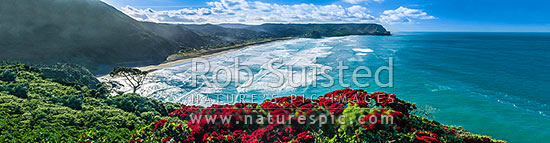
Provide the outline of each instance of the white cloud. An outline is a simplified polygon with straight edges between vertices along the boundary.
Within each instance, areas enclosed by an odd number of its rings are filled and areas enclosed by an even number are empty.
[[[343,0],[343,2],[350,3],[350,4],[354,4],[367,3],[369,1],[379,2],[383,2],[385,0]]]
[[[250,24],[271,23],[312,23],[359,22],[375,22],[375,17],[369,14],[367,8],[357,5],[346,7],[334,4],[328,5],[301,4],[289,5],[284,5],[273,3],[268,3],[257,1],[233,0],[219,0],[221,1],[207,2],[208,7],[198,8],[187,8],[175,10],[169,10],[157,11],[150,9],[138,9],[131,6],[122,7],[120,10],[130,16],[138,20],[144,21],[170,23],[246,23]]]
[[[129,6],[122,7],[120,10],[130,16],[138,20],[145,21],[163,23],[193,23],[197,24],[206,23],[238,23],[251,24],[274,23],[386,23],[390,24],[397,23],[412,23],[413,20],[422,19],[432,19],[436,18],[420,10],[401,7],[394,10],[386,10],[378,17],[371,15],[368,9],[359,5],[345,6],[333,4],[327,5],[302,4],[286,5],[256,1],[236,0],[218,0],[220,1],[208,2],[206,7],[196,8],[186,8],[174,10],[168,10],[156,11],[150,8],[140,9]]]
[[[416,20],[419,19],[423,20],[428,19],[435,19],[435,17],[429,15],[425,12],[421,10],[416,9],[412,9],[401,6],[400,7],[394,10],[387,10],[383,12],[383,13],[378,19],[380,22],[385,23],[393,24],[398,23],[412,23]]]

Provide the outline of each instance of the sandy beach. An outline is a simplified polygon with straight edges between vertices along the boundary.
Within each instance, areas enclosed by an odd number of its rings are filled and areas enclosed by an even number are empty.
[[[213,57],[241,49],[250,46],[258,45],[267,43],[280,41],[293,39],[296,37],[285,37],[283,38],[268,39],[264,40],[250,43],[240,44],[233,45],[214,49],[197,52],[191,53],[187,53],[183,55],[181,54],[175,54],[168,57],[166,62],[156,65],[152,65],[141,67],[135,67],[143,71],[153,71],[158,69],[165,68],[180,64],[191,61],[193,59],[197,59]]]
[[[212,57],[220,55],[234,51],[241,49],[239,48],[232,48],[234,49],[221,50],[223,51],[215,52],[210,54],[206,54],[198,53],[196,54],[200,54],[200,56],[183,58],[171,61],[166,62],[156,65],[152,65],[141,67],[135,67],[143,71],[153,71],[155,70],[169,67],[191,61],[193,59],[199,59]],[[240,47],[242,48],[246,47],[245,45],[244,47]]]
[[[212,57],[224,54],[244,48],[250,46],[259,45],[274,42],[293,39],[297,37],[284,37],[282,38],[266,39],[264,40],[253,42],[241,44],[237,44],[229,46],[196,52],[190,53],[177,53],[167,57],[167,61],[157,65],[151,65],[139,67],[133,67],[144,71],[153,71],[164,68],[172,67],[172,66],[180,64],[191,61],[194,59],[199,59]],[[98,80],[103,81],[107,81],[112,78],[107,74],[102,76],[97,77]]]

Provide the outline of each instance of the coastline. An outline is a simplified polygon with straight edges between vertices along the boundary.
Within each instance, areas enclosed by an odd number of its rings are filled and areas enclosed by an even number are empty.
[[[246,47],[281,41],[290,40],[298,38],[304,38],[302,37],[281,37],[277,38],[273,38],[265,39],[257,41],[245,42],[217,48],[183,53],[175,53],[167,57],[163,63],[144,66],[139,66],[133,67],[143,71],[147,71],[151,72],[159,69],[171,67],[180,64],[191,61],[196,58],[202,59],[203,58],[208,58],[224,54],[238,50]],[[101,81],[106,81],[111,78],[108,74],[95,77]],[[391,36],[391,34],[373,34],[379,36]]]
[[[203,50],[196,52],[180,53],[176,53],[168,56],[166,61],[162,63],[145,66],[137,67],[133,67],[143,71],[147,71],[151,72],[159,69],[171,67],[180,64],[191,61],[196,58],[208,58],[224,54],[238,50],[246,47],[251,46],[259,45],[268,43],[295,39],[300,37],[284,37],[280,38],[274,38],[251,42],[245,43],[241,43],[208,50]],[[101,81],[107,81],[112,78],[108,74],[100,76],[96,76],[97,79]]]
[[[238,50],[249,46],[253,46],[258,45],[274,42],[294,39],[298,37],[284,37],[282,38],[275,38],[262,40],[260,41],[245,43],[236,44],[228,46],[213,49],[198,51],[199,52],[181,53],[176,53],[169,56],[166,61],[160,64],[140,67],[135,67],[143,71],[154,71],[163,68],[165,68],[180,64],[191,61],[192,59],[197,58],[208,58],[224,54]]]
[[[181,64],[187,62],[192,61],[192,59],[197,58],[201,59],[204,58],[208,58],[224,54],[238,50],[246,47],[281,41],[290,40],[298,38],[304,38],[302,37],[282,37],[278,38],[272,38],[255,41],[240,43],[227,46],[224,46],[217,48],[192,52],[180,53],[175,53],[167,57],[163,63],[143,66],[139,66],[133,67],[143,71],[147,71],[151,72],[159,69],[171,67],[175,65]],[[104,74],[106,75],[96,76],[97,79],[101,81],[106,81],[110,79],[109,74]],[[377,36],[387,36],[392,34],[385,35],[383,34]]]

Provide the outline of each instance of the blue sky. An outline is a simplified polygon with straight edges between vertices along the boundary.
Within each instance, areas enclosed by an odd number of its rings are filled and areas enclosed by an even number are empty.
[[[268,22],[274,23],[380,23],[393,32],[403,31],[459,31],[470,32],[474,31],[485,32],[550,32],[550,1],[532,0],[513,1],[493,0],[102,0],[138,20],[168,23],[234,23],[259,24]]]

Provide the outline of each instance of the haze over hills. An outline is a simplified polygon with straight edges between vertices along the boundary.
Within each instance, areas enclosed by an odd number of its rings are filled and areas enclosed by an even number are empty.
[[[46,64],[60,62],[77,63],[90,69],[96,74],[104,74],[111,70],[114,65],[137,66],[161,63],[171,54],[183,51],[187,52],[207,48],[214,48],[243,42],[269,38],[284,37],[310,37],[314,38],[328,36],[359,35],[390,35],[387,31],[379,24],[274,24],[252,25],[241,25],[237,27],[231,27],[207,24],[203,25],[186,25],[164,24],[137,21],[109,5],[97,0],[13,0],[11,1],[0,1],[0,51],[0,60],[16,60],[36,64]]]

